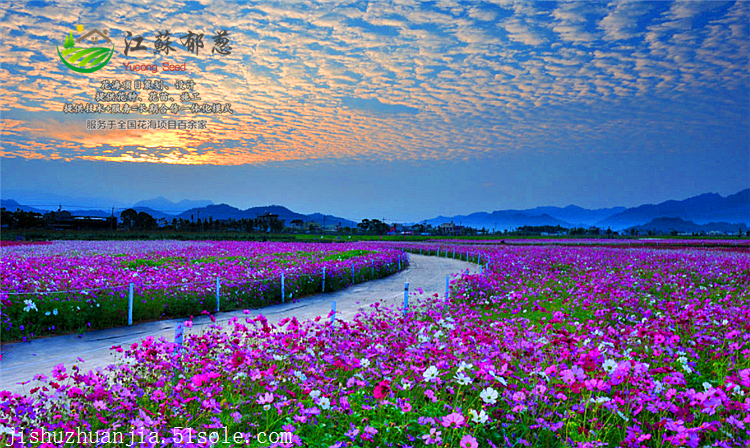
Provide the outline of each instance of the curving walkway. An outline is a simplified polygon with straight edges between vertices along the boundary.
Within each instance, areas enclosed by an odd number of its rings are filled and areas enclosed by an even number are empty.
[[[78,365],[83,372],[106,366],[114,362],[114,358],[110,352],[110,346],[131,344],[149,336],[162,337],[169,341],[173,341],[175,324],[186,319],[176,319],[166,321],[152,322],[85,333],[80,339],[76,334],[36,340],[26,343],[3,344],[0,365],[0,391],[6,390],[15,393],[28,392],[30,386],[17,383],[31,380],[37,373],[51,376],[52,368],[61,363],[69,370],[72,365]],[[302,298],[297,301],[253,310],[247,316],[240,310],[215,315],[217,323],[225,323],[234,316],[251,317],[262,314],[274,323],[286,317],[296,317],[299,321],[328,315],[331,309],[331,302],[336,301],[337,319],[349,320],[359,311],[378,301],[386,305],[402,307],[404,282],[409,281],[411,293],[421,289],[425,295],[439,294],[444,296],[446,275],[454,275],[466,271],[477,272],[477,265],[457,260],[410,254],[410,265],[406,270],[388,277],[355,285],[344,290]],[[185,329],[185,335],[202,332],[205,326],[212,324],[208,316],[197,316],[191,329]]]

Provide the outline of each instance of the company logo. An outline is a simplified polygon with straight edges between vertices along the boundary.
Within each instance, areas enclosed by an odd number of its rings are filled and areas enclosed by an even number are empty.
[[[101,31],[97,29],[93,29],[74,40],[72,32],[65,38],[62,48],[57,45],[57,52],[62,62],[70,69],[79,73],[93,73],[107,65],[111,58],[114,52],[114,45],[108,35],[108,30]],[[82,33],[84,29],[83,25],[78,25],[76,29],[78,33]]]

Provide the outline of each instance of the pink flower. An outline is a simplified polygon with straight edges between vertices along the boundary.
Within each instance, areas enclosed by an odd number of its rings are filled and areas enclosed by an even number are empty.
[[[437,399],[434,392],[430,389],[426,389],[428,390],[425,390],[424,395],[428,397],[433,403],[437,402]]]
[[[66,370],[63,364],[57,364],[53,369],[53,376],[56,380],[61,381],[67,378],[68,376],[69,375],[65,374]]]
[[[260,394],[257,403],[261,405],[268,404],[272,403],[274,399],[274,395],[271,393],[267,392],[264,394]]]
[[[378,383],[378,385],[374,389],[374,395],[377,400],[382,400],[388,397],[390,390],[390,382],[385,380]]]
[[[454,412],[442,418],[442,425],[447,428],[451,426],[451,425],[455,425],[455,427],[459,427],[463,425],[466,419],[460,414]]]
[[[468,434],[463,436],[460,442],[459,446],[462,448],[478,448],[478,444],[476,438],[475,438],[471,435]]]
[[[411,411],[412,409],[412,407],[410,403],[409,402],[405,402],[401,407],[402,412],[407,413]]]

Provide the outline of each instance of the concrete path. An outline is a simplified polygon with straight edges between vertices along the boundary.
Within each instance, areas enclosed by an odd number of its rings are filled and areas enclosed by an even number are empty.
[[[186,319],[176,319],[88,332],[81,337],[70,335],[2,345],[2,360],[0,364],[0,391],[6,390],[15,393],[27,392],[33,385],[22,385],[18,383],[31,380],[38,374],[44,374],[50,377],[53,367],[62,363],[68,368],[76,363],[84,372],[112,364],[115,360],[110,351],[112,345],[129,345],[149,336],[162,337],[169,341],[173,341],[175,324]],[[299,321],[329,315],[332,300],[337,302],[337,319],[349,320],[361,309],[369,308],[370,304],[377,302],[393,306],[402,306],[404,282],[409,281],[410,292],[423,291],[425,295],[439,294],[444,296],[446,275],[452,275],[467,271],[477,272],[477,265],[457,260],[410,254],[410,265],[406,270],[385,278],[355,285],[344,290],[307,297],[291,303],[279,304],[251,311],[250,315],[245,315],[242,310],[216,314],[217,323],[225,323],[234,316],[253,317],[262,314],[273,324],[284,318],[295,316]],[[191,333],[200,333],[213,322],[206,316],[195,317],[193,327],[185,330],[185,336]]]

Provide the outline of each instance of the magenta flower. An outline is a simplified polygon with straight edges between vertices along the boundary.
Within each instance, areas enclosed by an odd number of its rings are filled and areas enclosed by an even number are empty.
[[[454,412],[442,418],[441,422],[442,426],[447,428],[454,424],[455,427],[459,427],[463,425],[466,419],[460,414]]]
[[[472,435],[468,434],[467,434],[462,437],[462,438],[459,444],[460,448],[478,448],[478,443],[476,439]]]

